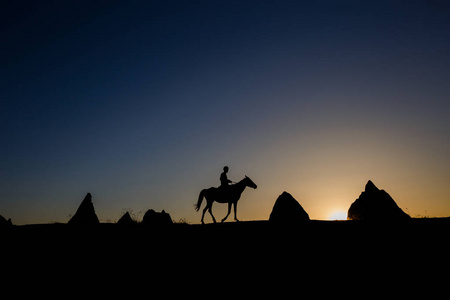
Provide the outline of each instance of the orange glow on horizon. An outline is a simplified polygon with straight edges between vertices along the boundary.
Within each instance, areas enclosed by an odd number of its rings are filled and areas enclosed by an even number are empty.
[[[343,210],[337,210],[330,214],[329,220],[347,220],[347,212]]]

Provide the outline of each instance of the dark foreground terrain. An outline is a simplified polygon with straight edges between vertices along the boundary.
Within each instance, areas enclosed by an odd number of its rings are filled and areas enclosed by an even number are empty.
[[[204,286],[217,286],[229,293],[236,284],[243,288],[256,284],[251,290],[271,289],[280,284],[286,288],[310,288],[310,284],[322,286],[316,292],[329,293],[328,285],[352,286],[357,283],[375,291],[393,289],[403,282],[402,288],[413,292],[418,288],[433,289],[429,286],[430,278],[438,287],[440,281],[448,281],[450,218],[430,218],[398,223],[367,223],[356,221],[310,221],[294,224],[274,224],[267,221],[253,221],[233,223],[198,225],[176,224],[166,227],[145,226],[138,224],[131,226],[120,226],[116,224],[101,224],[89,227],[78,227],[62,224],[14,226],[0,231],[3,266],[8,263],[7,273],[9,278],[31,278],[34,283],[43,281],[50,286],[76,282],[83,289],[103,281],[111,285],[104,290],[109,293],[116,288],[139,284],[156,289],[162,285],[172,287],[165,292],[188,296],[196,296]]]
[[[138,224],[127,226],[105,223],[93,226],[71,226],[67,224],[46,224],[15,226],[1,230],[4,250],[14,250],[12,254],[31,252],[41,252],[45,255],[54,252],[83,255],[86,251],[92,255],[115,254],[131,252],[136,259],[141,255],[151,259],[153,254],[162,259],[176,259],[168,254],[176,251],[181,258],[185,254],[196,254],[198,260],[223,254],[229,256],[249,252],[255,255],[273,257],[281,252],[283,255],[292,254],[300,258],[302,254],[317,255],[325,251],[328,257],[339,254],[350,256],[357,252],[369,250],[401,255],[400,251],[414,252],[427,250],[439,253],[441,249],[447,249],[450,226],[450,218],[427,218],[395,223],[348,221],[322,221],[314,220],[305,222],[285,224],[274,224],[267,221],[250,221],[200,225],[176,224],[161,227]]]

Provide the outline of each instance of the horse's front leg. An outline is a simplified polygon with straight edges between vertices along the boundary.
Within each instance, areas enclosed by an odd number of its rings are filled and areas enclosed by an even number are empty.
[[[239,221],[237,218],[237,202],[234,202],[234,218],[238,223]]]
[[[222,223],[227,219],[231,211],[231,207],[232,203],[228,203],[228,212],[226,216],[221,220]]]
[[[214,223],[217,223],[215,218],[213,214],[212,213],[212,206],[213,202],[209,203],[208,204],[208,210],[212,218]]]

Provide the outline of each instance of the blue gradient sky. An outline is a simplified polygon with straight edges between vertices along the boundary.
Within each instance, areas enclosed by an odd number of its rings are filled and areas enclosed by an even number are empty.
[[[181,218],[197,224],[201,216],[192,209],[201,189],[218,185],[222,166],[229,165],[231,179],[237,181],[248,175],[258,184],[258,190],[247,190],[240,201],[238,214],[241,219],[267,219],[276,197],[286,190],[298,200],[313,219],[327,219],[338,211],[346,211],[370,178],[380,188],[384,189],[411,215],[450,216],[450,84],[450,6],[444,1],[275,1],[14,1],[0,6],[0,101],[0,214],[18,224],[64,222],[74,213],[87,192],[91,192],[100,220],[118,220],[124,208],[137,212],[150,208],[168,211],[176,221]],[[216,204],[213,209],[217,218],[225,214],[225,207]]]

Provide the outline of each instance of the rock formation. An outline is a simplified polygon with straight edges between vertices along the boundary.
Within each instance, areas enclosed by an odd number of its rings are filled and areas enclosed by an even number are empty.
[[[269,221],[273,222],[284,223],[289,223],[301,221],[306,221],[310,220],[309,216],[303,208],[298,202],[297,200],[292,197],[289,193],[283,192],[277,199],[273,207],[271,214],[270,213]]]
[[[135,225],[137,224],[136,221],[133,220],[130,215],[129,212],[126,212],[117,222],[118,225],[125,226]]]
[[[68,224],[77,225],[92,225],[99,224],[99,220],[95,212],[94,207],[92,201],[92,197],[90,193],[88,193],[80,205],[74,216],[69,220]]]
[[[7,221],[3,216],[0,215],[0,230],[1,228],[5,228],[12,227],[13,225],[10,217]]]
[[[396,203],[386,191],[380,190],[369,180],[365,187],[365,191],[360,194],[359,198],[352,203],[348,211],[348,220],[362,220],[395,221],[410,219],[410,216],[405,213]]]
[[[146,225],[157,226],[165,226],[173,224],[170,214],[166,213],[163,209],[161,213],[155,212],[152,208],[145,213],[145,214],[142,221],[142,224]]]

